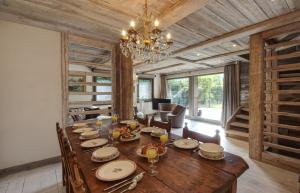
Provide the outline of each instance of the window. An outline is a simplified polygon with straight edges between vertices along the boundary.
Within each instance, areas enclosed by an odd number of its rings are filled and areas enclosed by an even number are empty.
[[[96,92],[107,92],[107,94],[99,95],[98,94],[96,100],[99,101],[108,101],[112,100],[111,94],[112,90],[112,86],[111,86],[112,81],[110,77],[102,77],[99,76],[95,77],[96,82],[99,83],[109,83],[110,85],[96,86]]]
[[[153,95],[153,79],[141,78],[139,78],[138,81],[138,102],[141,101],[152,101]]]
[[[86,91],[86,87],[85,85],[79,85],[81,84],[76,85],[76,83],[82,83],[84,84],[86,81],[86,77],[84,76],[78,75],[74,76],[76,75],[70,75],[69,78],[69,83],[73,85],[69,85],[69,92],[84,92]]]
[[[206,119],[220,121],[221,119],[222,110],[223,96],[223,74],[213,74],[211,75],[207,75],[199,76],[197,77],[198,85],[198,91],[197,110],[196,115],[199,117]]]
[[[173,79],[167,80],[167,88],[168,88],[167,92],[168,92],[167,96],[171,99],[172,103],[178,104],[183,106],[186,107],[186,115],[190,114],[189,113],[188,109],[189,103],[189,78],[180,78],[178,79]]]

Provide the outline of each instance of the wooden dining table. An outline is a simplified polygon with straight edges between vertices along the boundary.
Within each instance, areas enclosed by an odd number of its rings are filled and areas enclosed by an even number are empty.
[[[143,179],[138,184],[136,188],[129,192],[136,193],[235,193],[237,185],[237,178],[249,168],[247,164],[240,156],[225,152],[225,157],[223,160],[215,161],[205,159],[199,156],[198,153],[191,150],[184,150],[177,148],[172,145],[168,145],[168,149],[166,154],[160,158],[158,162],[156,163],[158,174],[153,177],[145,174]],[[75,151],[78,160],[78,164],[89,193],[102,193],[104,188],[111,186],[117,182],[106,182],[98,180],[95,175],[97,166],[98,167],[104,164],[102,163],[96,163],[91,161],[92,151],[88,151],[80,146],[79,134],[72,133],[73,128],[71,126],[66,128],[66,133],[72,147],[73,151]],[[146,158],[141,157],[137,155],[136,150],[143,145],[151,143],[159,142],[159,138],[152,137],[148,134],[141,133],[140,139],[128,142],[121,142],[116,145],[121,155],[116,159],[125,159],[134,161],[138,167],[134,175],[135,175],[141,172],[148,172],[149,168],[149,164]],[[108,138],[108,130],[122,125],[111,126],[108,128],[103,129],[101,137]],[[169,134],[169,139],[179,139],[179,136],[173,134]]]

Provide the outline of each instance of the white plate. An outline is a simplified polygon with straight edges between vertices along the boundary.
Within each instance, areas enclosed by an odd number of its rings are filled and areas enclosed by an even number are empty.
[[[212,153],[219,153],[224,151],[224,148],[221,146],[217,144],[211,143],[204,143],[199,145],[199,149],[200,149],[205,152]]]
[[[119,123],[124,124],[131,125],[129,124],[134,123],[138,124],[137,121],[133,120],[124,120]]]
[[[74,122],[73,127],[83,127],[87,126],[87,123],[75,123]]]
[[[93,151],[92,156],[97,159],[105,159],[113,156],[118,153],[118,149],[115,147],[103,147],[101,148],[96,149],[98,150]]]
[[[128,138],[123,138],[121,135],[120,140],[120,141],[124,142],[138,140],[136,139],[140,139],[140,133],[136,133],[135,136],[135,137],[127,139]]]
[[[93,131],[95,129],[92,128],[87,127],[83,128],[80,128],[73,130],[73,133],[77,133],[78,134],[89,131]]]
[[[151,133],[152,131],[156,129],[157,128],[151,127],[143,127],[145,128],[141,128],[141,132],[147,133]]]
[[[82,140],[86,140],[95,139],[100,137],[99,133],[98,135],[93,136],[91,137],[87,137],[79,136],[79,139]]]
[[[81,133],[81,136],[86,138],[93,137],[97,135],[98,135],[98,131],[92,130],[94,131],[88,131]]]
[[[211,160],[215,160],[215,161],[224,159],[225,157],[224,153],[221,157],[216,158],[218,157],[208,157],[203,155],[199,149],[198,153],[200,156],[206,159]]]
[[[92,156],[91,159],[91,161],[99,163],[106,162],[116,159],[118,156],[119,158],[120,153],[118,151],[114,156],[104,159],[97,159]]]
[[[173,143],[174,146],[178,148],[185,149],[193,149],[198,147],[199,145],[198,141],[191,139],[177,139],[179,140],[175,140]]]
[[[136,151],[137,155],[141,157],[147,158],[147,156],[143,154],[142,153],[142,148],[144,147],[139,147]],[[162,156],[166,154],[167,153],[167,149],[169,148],[165,147],[165,151],[162,153],[158,155],[161,156]]]
[[[81,145],[80,143],[81,147],[86,148],[90,148],[97,147],[107,144],[108,140],[104,138],[98,138],[96,139],[87,140],[87,141],[81,143]]]
[[[122,179],[127,177],[134,173],[136,170],[136,163],[130,160],[116,160],[105,164],[97,169],[96,173],[96,177],[100,180],[105,181],[113,181]]]

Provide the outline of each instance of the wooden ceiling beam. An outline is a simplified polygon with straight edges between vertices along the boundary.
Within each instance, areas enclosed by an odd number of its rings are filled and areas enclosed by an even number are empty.
[[[161,13],[158,17],[160,21],[162,28],[164,29],[174,24],[191,14],[205,6],[208,2],[208,0],[180,0],[172,6]]]
[[[144,74],[145,73],[157,71],[170,68],[175,67],[181,66],[186,64],[184,63],[175,63],[177,64],[173,64],[171,65],[158,68],[156,68],[149,70],[141,71],[136,74]]]
[[[298,10],[279,16],[270,19],[251,25],[223,34],[207,40],[186,47],[178,50],[174,52],[173,57],[179,56],[184,53],[197,49],[203,49],[214,46],[219,45],[225,42],[229,42],[237,39],[245,37],[267,30],[295,22],[300,21],[300,10]]]
[[[249,53],[249,49],[243,49],[245,50],[240,50],[232,52],[225,53],[221,54],[208,57],[199,59],[200,60],[193,60],[193,63],[197,63],[202,62],[209,60],[220,58],[227,57],[236,56],[240,55],[247,54]]]

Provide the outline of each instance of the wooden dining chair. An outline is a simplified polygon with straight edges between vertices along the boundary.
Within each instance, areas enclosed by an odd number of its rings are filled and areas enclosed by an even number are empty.
[[[65,137],[63,131],[63,130],[60,126],[58,122],[56,122],[56,130],[59,143],[61,154],[62,170],[62,175],[63,185],[64,187],[67,183],[68,179],[67,180],[66,169],[66,158],[65,149],[63,143],[65,142],[63,142]]]
[[[163,122],[154,120],[154,116],[153,115],[150,121],[150,127],[156,127],[167,130],[168,133],[170,133],[172,127],[171,126],[171,120],[170,120],[167,122]]]
[[[72,148],[67,138],[64,138],[63,143],[64,148],[66,155],[66,172],[68,180],[67,183],[68,183],[66,186],[66,193],[85,193],[86,191],[85,187],[86,187],[84,182],[81,176],[77,161],[76,154],[72,149]]]
[[[220,144],[220,137],[219,132],[217,129],[216,132],[215,136],[211,137],[203,134],[192,131],[188,129],[187,123],[185,123],[185,127],[183,129],[183,138],[191,138],[204,143],[211,143]]]
[[[139,121],[137,122],[145,126],[146,128],[149,124],[149,122],[148,115],[147,115],[143,118],[135,117],[135,120]]]

